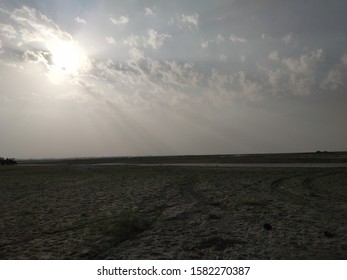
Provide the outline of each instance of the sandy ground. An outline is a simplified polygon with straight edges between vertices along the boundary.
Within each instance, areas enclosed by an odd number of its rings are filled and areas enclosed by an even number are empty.
[[[347,259],[347,169],[343,167],[317,168],[271,167],[155,166],[62,166],[0,167],[0,259],[7,259]],[[271,224],[271,229],[263,228],[266,223]]]

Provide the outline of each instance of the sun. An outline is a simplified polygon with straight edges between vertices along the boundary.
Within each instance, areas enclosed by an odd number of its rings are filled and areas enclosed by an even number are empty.
[[[51,54],[51,58],[50,77],[54,80],[60,80],[64,76],[76,76],[82,73],[87,71],[90,66],[89,60],[86,54],[82,48],[77,42],[73,41],[56,40],[51,42],[46,46]]]

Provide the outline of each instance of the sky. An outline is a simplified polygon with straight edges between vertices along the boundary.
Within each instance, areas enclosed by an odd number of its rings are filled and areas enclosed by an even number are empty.
[[[324,1],[320,0],[218,0],[214,1],[172,0],[84,1],[0,0],[0,156],[22,158],[45,158],[209,154],[274,153],[347,150],[347,16],[347,0]]]

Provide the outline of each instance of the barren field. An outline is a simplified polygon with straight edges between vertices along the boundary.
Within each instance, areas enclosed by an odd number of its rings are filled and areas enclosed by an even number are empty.
[[[347,169],[343,167],[322,168],[190,166],[103,166],[64,164],[56,165],[0,167],[0,259],[7,259],[347,259]]]

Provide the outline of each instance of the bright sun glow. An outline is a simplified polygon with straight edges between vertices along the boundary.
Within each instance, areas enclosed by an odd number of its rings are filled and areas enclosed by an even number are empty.
[[[89,66],[89,61],[87,56],[81,47],[77,43],[72,41],[68,41],[58,40],[48,44],[48,49],[52,55],[52,63],[49,75],[51,80],[58,82],[62,80],[66,75],[70,75],[75,76],[88,70]]]

